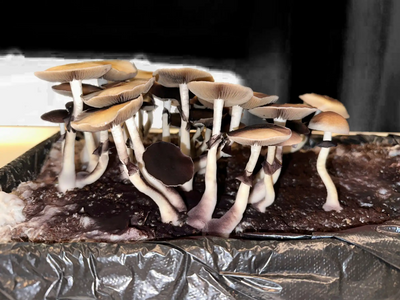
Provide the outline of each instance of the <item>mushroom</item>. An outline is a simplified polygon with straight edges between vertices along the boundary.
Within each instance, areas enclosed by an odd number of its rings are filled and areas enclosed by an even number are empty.
[[[242,104],[249,100],[253,95],[253,91],[249,88],[238,84],[209,82],[205,81],[198,81],[187,84],[190,91],[203,100],[213,103],[214,111],[213,127],[211,140],[218,141],[221,130],[222,115],[224,106],[229,107]],[[193,227],[201,230],[211,218],[217,201],[217,165],[216,156],[219,142],[213,142],[210,147],[207,154],[207,163],[205,177],[205,191],[198,205],[189,211],[188,215],[189,217],[187,223]]]
[[[263,93],[257,92],[253,92],[253,97],[248,101],[240,105],[236,105],[232,107],[232,111],[231,114],[232,116],[229,131],[235,130],[239,128],[243,110],[244,109],[248,110],[259,106],[263,106],[277,101],[279,97],[277,96],[271,96]]]
[[[190,155],[190,133],[189,128],[187,125],[189,118],[190,113],[189,102],[189,96],[188,83],[195,81],[203,81],[207,82],[211,81],[213,82],[214,80],[211,74],[205,71],[197,69],[191,68],[164,68],[156,70],[153,74],[158,83],[166,87],[179,87],[180,95],[180,102],[182,113],[182,119],[180,131],[180,147],[182,152],[187,155]]]
[[[251,153],[245,168],[244,174],[239,178],[241,180],[234,204],[220,219],[213,219],[209,221],[203,231],[227,237],[232,232],[239,223],[247,206],[249,194],[252,183],[251,177],[259,157],[262,146],[266,146],[283,142],[290,138],[291,133],[290,130],[284,127],[267,123],[265,124],[259,124],[245,127],[228,133],[228,138],[234,142],[246,146],[251,146]]]
[[[82,163],[87,163],[86,171],[91,172],[96,166],[98,162],[98,156],[93,154],[97,146],[94,138],[92,133],[84,133],[85,137],[85,143],[83,148],[81,152],[80,158]],[[70,84],[68,83],[63,83],[56,85],[52,86],[53,91],[61,95],[69,97],[73,97]],[[82,95],[86,95],[92,93],[102,90],[102,88],[90,84],[82,83]],[[82,109],[85,110],[85,103]]]
[[[329,143],[332,139],[332,133],[347,134],[349,133],[349,127],[348,123],[344,117],[337,113],[328,111],[326,112],[322,112],[316,115],[311,119],[309,124],[309,128],[313,130],[319,130],[324,132],[323,141],[327,142],[328,146],[322,145],[320,151],[318,155],[317,164],[317,170],[326,188],[327,192],[327,198],[323,208],[326,211],[330,211],[332,210],[339,211],[343,210],[339,203],[337,191],[333,181],[327,171],[326,166],[327,157],[329,153]]]
[[[285,126],[288,120],[300,120],[309,115],[317,110],[317,108],[308,105],[302,104],[292,104],[286,103],[284,104],[271,104],[264,106],[256,107],[249,110],[249,114],[250,113],[264,119],[273,119],[274,124],[278,125]],[[276,146],[271,146],[267,148],[270,155],[270,164],[273,160],[273,156],[277,150],[276,151]],[[258,178],[263,178],[264,174],[261,169]],[[283,151],[280,148],[279,151]]]
[[[152,96],[148,93],[143,95],[144,99],[142,106],[139,111],[140,115],[138,116],[142,116],[142,120],[139,123],[140,134],[141,134],[143,138],[146,138],[148,135],[152,126],[154,118],[154,111],[157,107]],[[147,123],[143,124],[143,112],[146,112],[147,118],[146,122]]]
[[[129,159],[128,153],[126,148],[121,126],[120,124],[133,116],[140,107],[143,100],[141,95],[137,98],[120,104],[116,104],[108,108],[95,110],[90,112],[84,112],[75,120],[71,122],[71,126],[77,130],[95,132],[99,131],[110,130],[117,150],[118,156],[123,166],[125,173],[128,175],[131,182],[139,191],[153,199],[160,209],[161,218],[163,222],[167,223],[171,222],[176,225],[180,224],[179,217],[177,212],[163,195],[145,183],[141,178],[139,170]]]
[[[104,64],[106,65],[110,65],[111,69],[105,74],[102,76],[103,80],[116,82],[128,80],[133,78],[137,75],[138,71],[134,63],[131,62],[127,60],[121,60],[115,59],[117,60],[108,60],[96,61],[96,63]]]
[[[82,80],[100,78],[111,69],[111,65],[107,64],[102,64],[91,62],[82,62],[63,65],[50,68],[44,71],[35,72],[34,75],[41,79],[52,82],[68,82],[70,84],[74,102],[72,115],[72,119],[74,119],[83,111],[83,102],[81,98],[82,92]],[[74,131],[67,128],[64,151],[63,154],[63,164],[62,169],[58,177],[59,184],[58,187],[59,191],[65,192],[74,188],[76,176],[75,171],[75,163],[74,159],[75,151],[75,140],[76,134]],[[83,134],[89,137],[93,135]]]
[[[60,129],[60,133],[62,140],[61,151],[63,152],[65,141],[65,127],[68,122],[69,124],[69,118],[70,120],[71,113],[69,110],[65,109],[57,109],[45,113],[41,115],[41,119],[49,122],[59,124]]]
[[[263,164],[264,179],[257,182],[251,192],[249,199],[249,203],[253,204],[254,208],[261,212],[265,212],[266,208],[272,204],[275,200],[275,196],[274,185],[277,179],[272,176],[278,173],[277,169],[281,170],[281,161],[278,159],[274,149],[282,149],[282,147],[295,145],[302,142],[302,136],[292,130],[291,132],[290,138],[285,141],[272,145],[268,146],[268,151],[266,159]],[[274,159],[276,162],[274,167]],[[270,146],[273,150],[271,151]]]
[[[319,110],[315,113],[317,114],[323,111],[333,111],[339,114],[344,118],[347,119],[350,117],[344,105],[339,101],[338,100],[325,95],[321,95],[314,93],[307,93],[309,94],[304,94],[299,96],[300,99],[304,101],[304,103],[306,103],[317,108]]]
[[[156,82],[155,81],[149,92],[153,97],[153,98],[163,102],[162,123],[162,140],[166,142],[171,142],[170,133],[170,128],[169,117],[171,110],[171,106],[172,100],[180,101],[179,87],[173,87],[169,88],[162,85]]]

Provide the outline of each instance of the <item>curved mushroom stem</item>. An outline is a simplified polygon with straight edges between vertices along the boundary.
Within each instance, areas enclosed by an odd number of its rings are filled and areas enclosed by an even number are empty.
[[[162,114],[162,141],[169,142],[171,141],[170,132],[170,126],[168,118],[169,116],[167,112],[170,112],[171,108],[171,100],[165,100],[163,103],[163,108],[164,110]]]
[[[104,173],[107,167],[109,161],[108,140],[108,132],[108,130],[101,131],[100,136],[101,153],[100,153],[97,164],[93,171],[82,176],[79,176],[79,172],[77,177],[75,186],[79,188],[81,188],[98,180]]]
[[[326,162],[330,149],[331,148],[321,148],[318,156],[317,163],[317,170],[326,188],[327,192],[327,198],[323,208],[325,211],[329,211],[334,210],[340,212],[342,209],[339,202],[336,188],[326,168]],[[323,138],[324,141],[330,141],[332,140],[331,136],[331,132],[325,132]]]
[[[84,140],[85,144],[82,150],[81,155],[81,161],[83,162],[87,162],[86,172],[92,172],[95,168],[98,162],[99,157],[93,153],[96,149],[95,141],[93,135],[93,133],[89,132],[83,132],[84,136]]]
[[[181,119],[180,134],[180,148],[183,154],[190,156],[191,152],[190,151],[191,147],[190,142],[190,132],[187,127],[189,118],[190,111],[189,100],[189,91],[186,83],[184,83],[179,85],[180,96],[181,100],[181,106],[182,112],[184,115],[186,117]]]
[[[149,174],[146,169],[144,165],[143,158],[143,154],[145,150],[144,146],[133,118],[133,116],[125,121],[129,134],[131,138],[135,157],[140,171],[148,183],[162,193],[179,212],[186,211],[187,209],[185,204],[178,192],[174,189],[166,186],[161,182]]]
[[[220,219],[213,219],[209,221],[203,231],[225,237],[229,237],[230,234],[240,222],[242,218],[248,203],[248,198],[250,190],[250,186],[241,181],[236,197],[235,202],[228,212],[223,215]],[[261,149],[261,145],[252,145],[251,148],[251,154],[247,163],[245,170],[246,174],[250,176],[252,174],[258,159]]]
[[[137,112],[138,118],[138,131],[141,139],[142,138],[144,137],[144,127],[143,122],[144,124],[143,116],[143,112],[144,111],[140,110]]]
[[[231,131],[235,130],[239,128],[242,115],[243,109],[240,105],[233,105],[231,111],[231,118],[229,131]]]
[[[65,141],[63,153],[63,163],[61,171],[58,177],[58,190],[63,193],[69,190],[74,189],[75,185],[76,176],[75,169],[75,144],[76,132],[72,130],[67,131],[65,137]]]
[[[205,177],[205,190],[199,203],[192,209],[188,213],[188,217],[187,224],[197,229],[201,230],[211,218],[216,205],[217,199],[217,157],[218,144],[214,144],[208,151],[207,156],[207,161]],[[214,99],[214,111],[212,135],[215,136],[220,134],[222,119],[222,115],[224,104],[224,99]]]
[[[275,198],[275,193],[272,176],[271,174],[265,174],[264,178],[265,194],[265,195],[264,199],[256,203],[253,203],[253,207],[259,211],[261,212],[265,212],[267,206],[268,207],[269,206],[274,202]],[[269,146],[268,148],[268,152],[266,162],[271,165],[273,164],[275,158],[276,146]]]
[[[125,173],[128,175],[131,182],[139,191],[148,196],[158,205],[160,212],[162,221],[166,223],[172,222],[175,225],[180,225],[179,216],[175,209],[170,205],[166,198],[155,190],[150,187],[141,179],[140,174],[137,170],[130,175],[126,165],[130,164],[127,151],[123,137],[122,130],[120,125],[114,125],[111,129],[118,155],[122,164],[124,168]]]

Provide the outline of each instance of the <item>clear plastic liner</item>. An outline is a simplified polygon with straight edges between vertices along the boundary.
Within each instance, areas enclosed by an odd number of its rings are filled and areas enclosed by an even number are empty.
[[[141,242],[126,244],[86,243],[47,244],[21,243],[0,244],[0,299],[201,299],[400,299],[400,220],[396,220],[380,225],[369,225],[339,232],[317,233],[310,235],[292,234],[248,233],[237,239],[226,239],[214,237],[191,237],[173,240]],[[394,136],[384,137],[351,137],[351,142],[366,141],[380,142],[390,138],[395,145],[398,141]],[[22,179],[28,181],[35,172],[31,172]],[[28,157],[17,160],[19,165]],[[12,165],[0,171],[7,172]],[[9,182],[7,186],[12,190],[13,184]],[[338,142],[347,142],[343,137]],[[311,139],[309,147],[315,141]]]

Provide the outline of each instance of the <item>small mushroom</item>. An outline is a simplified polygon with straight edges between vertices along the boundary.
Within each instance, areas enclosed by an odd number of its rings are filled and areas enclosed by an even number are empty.
[[[33,73],[39,78],[51,82],[59,82],[63,83],[68,82],[70,84],[74,102],[72,116],[73,119],[77,117],[83,110],[83,102],[81,98],[82,92],[82,80],[100,78],[111,69],[111,65],[107,64],[101,64],[93,62],[82,62],[63,65],[50,68],[44,71],[40,71]],[[74,159],[75,151],[75,141],[76,133],[72,130],[67,130],[66,134],[65,147],[63,155],[63,167],[58,177],[59,183],[58,187],[61,192],[65,192],[74,188],[76,176],[75,171],[75,163]]]
[[[314,93],[307,93],[309,94],[304,94],[299,96],[300,99],[304,101],[304,103],[306,103],[312,106],[317,108],[319,110],[315,113],[317,114],[323,111],[331,111],[335,112],[339,114],[344,118],[347,119],[350,117],[344,105],[339,101],[338,100],[331,97],[325,95],[321,95]]]
[[[120,124],[129,119],[135,114],[140,107],[143,100],[141,95],[137,98],[120,104],[117,104],[105,109],[100,109],[89,112],[84,112],[75,120],[71,124],[72,127],[77,130],[95,132],[97,131],[110,130],[117,150],[119,159],[123,165],[125,171],[133,185],[141,192],[152,198],[159,207],[161,216],[163,222],[176,224],[180,223],[178,214],[166,198],[160,193],[146,184],[141,178],[139,169],[130,162],[123,135],[122,129]]]
[[[195,81],[203,81],[207,82],[211,81],[213,82],[214,80],[211,74],[205,71],[199,69],[191,68],[163,68],[157,70],[153,73],[158,83],[166,87],[179,87],[180,95],[180,102],[182,113],[182,119],[180,133],[180,147],[182,152],[187,155],[190,155],[190,133],[187,124],[190,116],[189,95],[188,83]]]
[[[323,141],[330,142],[332,139],[332,133],[347,134],[349,133],[349,126],[345,118],[339,114],[334,112],[326,111],[328,112],[322,112],[314,116],[311,120],[309,124],[309,128],[313,130],[319,130],[324,132]],[[321,147],[320,151],[318,155],[317,164],[317,170],[326,188],[327,192],[327,198],[323,208],[325,211],[329,211],[333,210],[338,211],[343,210],[339,203],[337,191],[333,181],[327,171],[326,166],[326,162],[330,149],[329,147]]]
[[[244,174],[240,177],[241,182],[239,186],[234,204],[220,219],[213,219],[209,221],[203,231],[227,237],[232,232],[239,223],[247,206],[252,180],[251,178],[260,154],[261,147],[282,142],[290,138],[291,133],[289,129],[272,124],[267,123],[265,124],[248,126],[228,133],[228,137],[234,142],[247,146],[251,146],[251,153],[245,168]]]
[[[203,100],[213,103],[214,113],[212,135],[211,139],[217,140],[220,135],[221,131],[222,115],[224,106],[229,107],[242,104],[249,100],[253,95],[253,91],[249,88],[238,84],[209,82],[205,81],[195,81],[188,84],[190,91]],[[205,177],[205,191],[198,205],[189,211],[188,215],[189,217],[187,223],[193,227],[201,230],[211,218],[217,201],[217,164],[216,157],[219,143],[214,143],[207,152],[207,163]]]
[[[267,156],[262,169],[264,173],[264,179],[257,182],[254,186],[249,198],[249,203],[253,204],[254,208],[262,212],[265,212],[266,208],[274,202],[275,198],[275,192],[273,186],[278,178],[273,176],[281,169],[281,160],[279,161],[278,157],[274,150],[282,149],[282,147],[295,145],[301,143],[302,139],[301,135],[291,130],[290,138],[283,142],[272,145],[268,147],[268,151]],[[276,167],[272,168],[272,170],[279,169],[273,173],[271,177],[271,173],[270,168],[266,167],[266,164],[271,166],[274,164],[274,160],[277,160]],[[271,152],[269,148],[273,148]]]
[[[250,100],[240,105],[236,105],[232,107],[231,115],[232,115],[229,131],[235,130],[239,128],[242,115],[244,109],[248,110],[257,107],[266,105],[272,103],[276,102],[278,100],[278,96],[273,96],[269,95],[259,92],[253,92],[253,97],[249,99]]]
[[[60,129],[60,133],[62,140],[61,151],[63,152],[64,151],[65,139],[65,128],[71,116],[71,112],[69,110],[65,109],[57,109],[48,112],[41,115],[41,119],[49,122],[59,124]]]

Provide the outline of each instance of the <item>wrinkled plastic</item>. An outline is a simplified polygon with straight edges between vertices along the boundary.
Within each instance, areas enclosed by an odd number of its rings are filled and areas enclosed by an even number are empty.
[[[379,225],[370,225],[338,232],[320,233],[316,232],[311,235],[260,233],[244,233],[240,239],[226,239],[214,237],[197,237],[164,241],[154,241],[125,244],[84,243],[46,244],[22,243],[0,244],[0,299],[280,299],[400,299],[400,290],[398,286],[400,279],[400,220],[396,220]],[[364,136],[338,140],[340,142],[381,142],[391,138],[394,145],[398,140],[391,136],[386,138],[371,136]],[[319,140],[310,140],[310,146]],[[33,179],[26,175],[23,180]],[[18,159],[19,164],[26,158]]]

